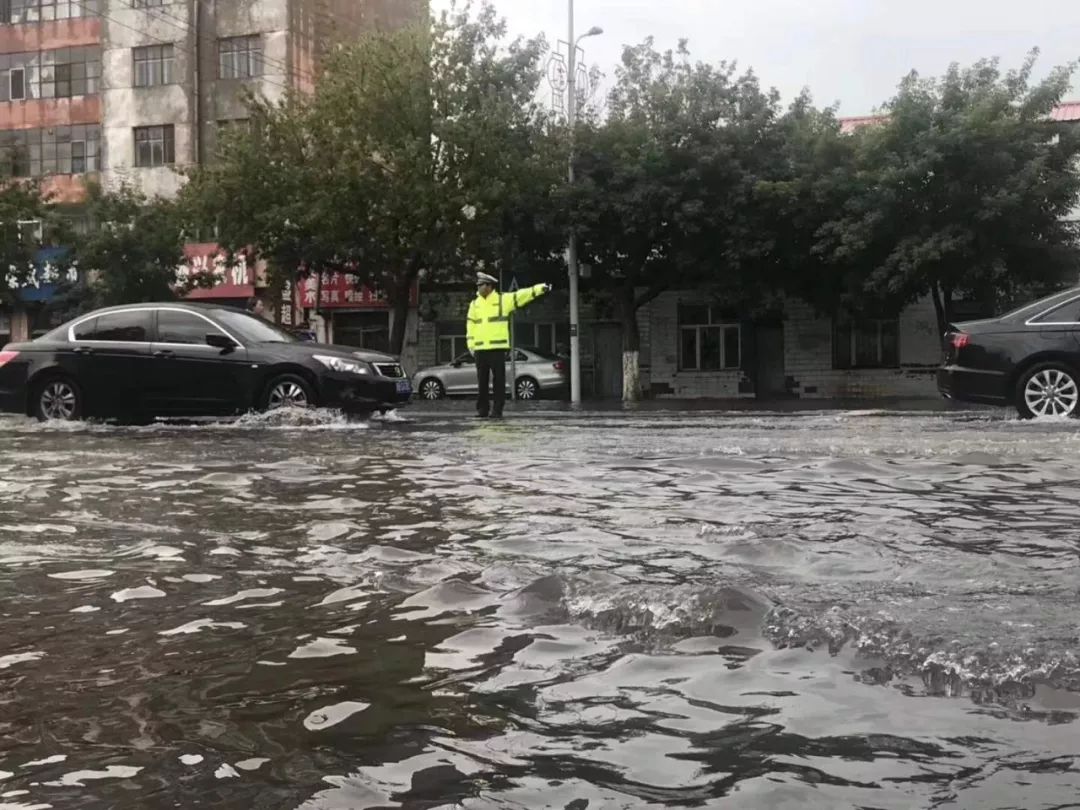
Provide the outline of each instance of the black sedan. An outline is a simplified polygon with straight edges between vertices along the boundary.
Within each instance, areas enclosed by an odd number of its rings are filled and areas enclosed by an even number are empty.
[[[1077,416],[1080,403],[1080,288],[1073,288],[1030,304],[996,319],[950,324],[945,337],[945,360],[938,373],[938,389],[944,397],[960,401],[1014,406],[1023,418]]]
[[[75,420],[88,417],[146,420],[156,417],[224,416],[289,407],[328,407],[363,413],[392,410],[409,402],[412,386],[397,358],[382,354],[303,341],[256,316],[222,306],[162,302],[109,308],[83,315],[32,342],[11,344],[0,351],[0,411],[26,414],[44,420]]]

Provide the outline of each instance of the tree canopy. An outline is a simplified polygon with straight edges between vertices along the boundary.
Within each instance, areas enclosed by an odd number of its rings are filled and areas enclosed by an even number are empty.
[[[137,190],[126,186],[111,192],[92,184],[88,190],[87,210],[96,227],[76,242],[74,256],[88,278],[86,290],[88,306],[107,306],[174,299],[177,294],[177,272],[183,261],[184,232],[175,202],[160,198],[150,199]]]
[[[65,243],[69,234],[62,212],[51,196],[43,191],[37,182],[0,177],[0,304],[10,304],[18,296],[18,290],[33,281],[38,272],[37,261],[39,250],[45,245]]]
[[[824,219],[808,216],[805,207],[795,206],[813,230],[798,237],[809,246],[828,289],[840,291],[847,306],[877,305],[896,309],[930,294],[935,302],[940,333],[952,316],[953,304],[960,295],[998,303],[1034,286],[1074,282],[1080,270],[1077,223],[1067,217],[1080,198],[1080,127],[1053,122],[1051,114],[1069,88],[1075,64],[1056,69],[1042,82],[1031,84],[1035,52],[1019,70],[1003,73],[997,60],[983,60],[965,70],[954,64],[941,79],[924,79],[913,73],[906,77],[879,122],[835,141],[822,154],[820,141],[810,144],[809,159],[838,160],[833,166],[806,173],[799,185],[803,203],[826,213]]]
[[[768,251],[768,242],[754,225],[760,214],[755,186],[774,158],[778,110],[777,93],[763,91],[753,72],[738,73],[735,64],[710,65],[692,61],[684,42],[677,51],[657,52],[650,38],[639,46],[626,48],[607,102],[607,116],[584,124],[576,134],[577,185],[570,191],[572,226],[580,241],[582,258],[592,265],[591,286],[611,293],[623,329],[627,399],[637,397],[638,309],[665,291],[735,282]]]
[[[252,134],[229,140],[216,164],[196,171],[184,194],[185,206],[216,225],[222,242],[232,248],[251,246],[287,278],[300,264],[314,271],[346,269],[385,292],[396,312],[391,350],[401,351],[410,290],[423,273],[428,280],[461,275],[481,263],[494,264],[521,250],[533,250],[544,218],[522,217],[522,208],[543,201],[555,181],[544,113],[537,101],[543,40],[506,42],[506,26],[486,3],[474,16],[471,6],[441,15],[427,27],[372,34],[331,54],[312,97],[293,97],[276,107],[255,101]]]

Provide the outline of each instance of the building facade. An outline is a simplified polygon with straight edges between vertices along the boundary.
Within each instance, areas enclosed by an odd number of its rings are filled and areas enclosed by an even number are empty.
[[[655,399],[841,399],[916,398],[936,395],[935,374],[941,351],[933,305],[929,298],[905,309],[897,318],[842,321],[817,312],[802,301],[788,300],[774,316],[752,319],[712,303],[705,303],[699,290],[665,292],[638,311],[642,395]],[[465,319],[470,292],[421,291],[418,318],[410,321],[402,360],[411,371],[447,363],[465,352]],[[582,387],[589,399],[619,399],[623,391],[623,349],[621,324],[605,316],[605,307],[592,300],[581,311]],[[556,292],[514,315],[514,344],[565,357],[568,346],[568,302],[565,293]]]
[[[86,194],[86,180],[95,180],[110,188],[126,182],[151,195],[172,195],[181,187],[184,169],[212,160],[220,132],[246,124],[245,93],[252,92],[271,100],[281,99],[287,91],[312,89],[323,58],[335,44],[357,38],[366,31],[395,27],[421,20],[428,10],[424,0],[173,0],[0,0],[0,177],[34,178],[76,213]],[[24,339],[42,327],[33,321],[42,302],[19,296],[21,304],[0,313],[0,338]],[[192,255],[203,261],[213,250],[200,244]],[[252,278],[244,288],[258,286],[257,268],[251,268]],[[227,289],[222,297],[235,297],[236,289]]]

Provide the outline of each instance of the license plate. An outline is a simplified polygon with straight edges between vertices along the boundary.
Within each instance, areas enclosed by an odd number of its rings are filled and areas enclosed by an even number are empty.
[[[402,380],[397,382],[397,392],[406,394],[412,391],[410,382],[406,380]]]

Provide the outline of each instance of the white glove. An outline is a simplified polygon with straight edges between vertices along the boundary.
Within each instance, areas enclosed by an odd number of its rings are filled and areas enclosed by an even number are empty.
[[[548,283],[543,285],[543,289],[544,293],[550,293],[554,287],[550,284]]]

